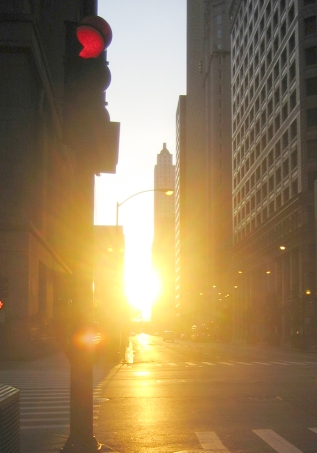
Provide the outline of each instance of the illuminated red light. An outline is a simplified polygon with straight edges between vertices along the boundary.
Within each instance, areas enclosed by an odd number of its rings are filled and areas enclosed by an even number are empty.
[[[88,16],[83,19],[81,23],[77,28],[77,37],[83,48],[79,54],[79,56],[86,59],[91,58],[96,58],[108,47],[112,40],[112,31],[110,25],[102,18],[98,16]]]
[[[104,49],[104,45],[105,45],[103,37],[99,31],[92,27],[88,25],[82,25],[77,28],[77,37],[79,41],[83,46],[83,48],[79,54],[80,57],[85,58],[97,58],[101,53]]]
[[[3,300],[2,302],[0,299],[0,308],[1,310],[4,306]]]

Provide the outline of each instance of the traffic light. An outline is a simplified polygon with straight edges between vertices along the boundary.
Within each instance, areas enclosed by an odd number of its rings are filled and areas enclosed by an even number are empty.
[[[111,28],[105,20],[98,16],[86,16],[80,24],[66,22],[66,47],[64,107],[64,140],[67,145],[81,154],[92,167],[93,172],[97,174],[102,172],[109,173],[115,173],[118,160],[119,134],[120,124],[112,121],[106,108],[105,93],[111,82],[111,75],[108,65],[106,51],[112,39],[112,33]]]

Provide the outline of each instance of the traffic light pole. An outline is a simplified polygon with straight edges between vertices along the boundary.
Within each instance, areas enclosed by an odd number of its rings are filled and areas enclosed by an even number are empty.
[[[76,196],[74,217],[73,260],[73,297],[71,311],[71,330],[66,352],[70,363],[70,430],[69,437],[60,451],[64,453],[94,453],[102,450],[103,446],[97,442],[93,434],[93,371],[94,353],[93,348],[94,344],[93,317],[93,235],[94,177],[89,166],[83,156],[78,156],[76,170]]]

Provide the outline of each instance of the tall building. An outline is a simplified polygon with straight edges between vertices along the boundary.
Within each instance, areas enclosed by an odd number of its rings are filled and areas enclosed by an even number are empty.
[[[304,336],[314,342],[316,331],[316,227],[314,213],[316,202],[314,188],[317,172],[317,9],[316,0],[231,0],[229,12],[232,20],[231,40],[232,54],[233,206],[233,225],[234,243],[233,253],[234,269],[233,277],[237,287],[234,311],[235,323],[235,335],[240,338],[254,337],[256,331],[260,338],[274,341],[295,339]]]
[[[191,322],[211,321],[218,316],[219,302],[219,292],[231,293],[231,284],[229,274],[232,239],[231,202],[231,115],[230,92],[231,81],[230,74],[230,21],[227,13],[228,1],[219,1],[187,0],[187,83],[186,116],[186,253],[186,297],[185,302],[191,309]]]
[[[153,267],[160,277],[161,285],[161,294],[152,312],[152,318],[161,324],[170,325],[174,322],[175,312],[175,201],[175,194],[169,196],[164,193],[159,191],[159,189],[175,189],[175,166],[173,163],[173,157],[166,147],[166,143],[163,143],[163,148],[157,156],[157,163],[154,169],[154,237],[152,249]]]
[[[91,230],[93,219],[83,218],[92,206],[88,196],[81,187],[76,186],[76,165],[78,154],[65,144],[63,135],[65,62],[67,58],[66,51],[66,38],[70,25],[79,22],[85,15],[96,14],[97,4],[96,0],[75,0],[50,2],[30,0],[25,2],[0,2],[1,21],[0,26],[0,175],[0,238],[2,246],[0,252],[0,298],[3,302],[0,317],[0,331],[1,343],[6,339],[19,356],[23,355],[22,348],[28,348],[32,340],[53,335],[50,329],[57,307],[62,299],[69,297],[64,284],[68,285],[74,270],[74,263],[78,263],[78,225],[85,225],[91,219]],[[90,177],[92,187],[93,170]]]

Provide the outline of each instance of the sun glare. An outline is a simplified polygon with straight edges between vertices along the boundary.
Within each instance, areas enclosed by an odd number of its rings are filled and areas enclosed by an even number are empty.
[[[127,298],[132,307],[140,310],[142,316],[142,320],[147,321],[151,319],[152,306],[159,294],[160,290],[160,283],[158,277],[151,268],[141,269],[136,265],[125,270],[125,283]]]

